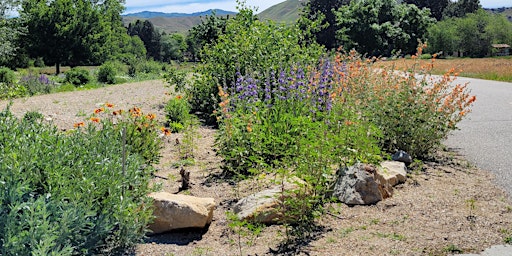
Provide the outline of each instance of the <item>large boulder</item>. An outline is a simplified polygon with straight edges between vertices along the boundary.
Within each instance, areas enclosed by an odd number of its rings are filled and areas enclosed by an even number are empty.
[[[212,220],[215,207],[215,202],[213,198],[201,198],[185,195],[166,193],[168,192],[156,192],[149,195],[153,199],[153,203],[154,222],[149,225],[149,228],[154,234],[166,232],[178,229],[189,228],[203,228],[210,224]]]
[[[365,205],[374,204],[382,200],[383,196],[378,182],[374,178],[375,168],[364,164],[357,164],[348,168],[340,169],[337,174],[337,178],[333,192],[333,196],[340,200],[339,201],[348,205]]]

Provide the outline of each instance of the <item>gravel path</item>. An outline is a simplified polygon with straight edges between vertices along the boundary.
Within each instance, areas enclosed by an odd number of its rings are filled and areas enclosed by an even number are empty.
[[[165,93],[170,90],[165,87],[163,80],[153,80],[149,81],[110,86],[98,89],[42,95],[26,98],[14,99],[11,108],[11,112],[20,117],[29,111],[36,111],[44,114],[47,120],[52,120],[60,129],[72,129],[74,123],[83,121],[93,113],[95,109],[108,102],[114,104],[116,109],[121,109],[126,110],[132,107],[139,107],[145,113],[155,113],[162,121],[164,117],[163,107],[165,103],[170,97]],[[0,101],[0,110],[3,110],[7,105],[9,101]]]
[[[507,191],[508,195],[512,198],[512,98],[512,83],[499,82],[466,78],[459,78],[456,82],[461,83],[470,82],[469,87],[477,98],[471,114],[459,124],[460,130],[453,132],[446,141],[446,145],[459,151],[470,161],[480,168],[486,170],[490,171],[495,174],[497,183]]]

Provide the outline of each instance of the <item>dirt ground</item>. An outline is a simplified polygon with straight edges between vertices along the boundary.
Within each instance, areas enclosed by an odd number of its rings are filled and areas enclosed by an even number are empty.
[[[448,255],[456,253],[477,253],[492,245],[504,243],[504,239],[512,237],[512,204],[506,194],[495,185],[493,176],[489,172],[477,169],[452,150],[441,151],[435,162],[429,162],[411,172],[406,183],[396,187],[394,196],[371,206],[359,206],[351,207],[341,204],[328,205],[328,212],[319,218],[315,226],[308,231],[305,239],[288,243],[284,227],[276,225],[264,227],[258,237],[250,233],[240,235],[231,228],[226,214],[239,198],[257,192],[265,187],[259,182],[249,181],[239,184],[215,178],[221,171],[221,159],[216,155],[213,147],[215,130],[208,127],[200,127],[194,132],[189,131],[194,139],[191,145],[195,145],[193,164],[179,160],[187,143],[184,134],[175,134],[165,138],[161,161],[154,179],[155,184],[161,184],[162,190],[173,193],[177,192],[181,183],[179,171],[182,166],[191,173],[191,188],[180,193],[201,197],[213,197],[217,203],[212,224],[205,230],[186,230],[149,237],[135,248],[135,255],[293,255]],[[157,113],[163,121],[163,106],[171,97],[161,81],[149,81],[138,83],[113,86],[94,90],[54,94],[14,100],[10,111],[21,117],[26,111],[39,111],[62,129],[71,129],[73,124],[83,120],[97,107],[108,102],[125,109],[135,106],[141,107],[144,113]],[[4,100],[0,105],[2,109],[8,104]]]

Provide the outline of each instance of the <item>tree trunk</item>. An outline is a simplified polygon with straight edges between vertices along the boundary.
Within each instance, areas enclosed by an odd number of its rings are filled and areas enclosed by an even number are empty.
[[[60,73],[60,62],[56,62],[55,67],[56,65],[56,75],[59,75]]]

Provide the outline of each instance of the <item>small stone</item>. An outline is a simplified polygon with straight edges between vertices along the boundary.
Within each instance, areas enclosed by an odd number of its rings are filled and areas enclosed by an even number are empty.
[[[395,161],[401,162],[405,163],[406,166],[410,165],[413,161],[412,157],[407,153],[407,152],[400,150],[398,151],[392,155],[392,160]]]

